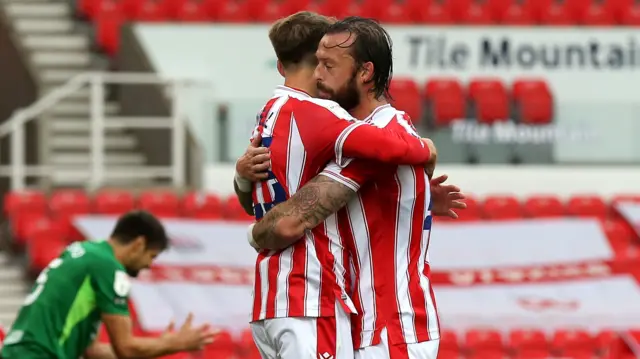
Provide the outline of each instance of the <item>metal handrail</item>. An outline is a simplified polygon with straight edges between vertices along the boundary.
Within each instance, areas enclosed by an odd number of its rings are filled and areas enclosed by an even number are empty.
[[[50,176],[50,166],[25,166],[25,125],[61,101],[86,85],[90,86],[91,111],[90,115],[91,129],[91,167],[88,171],[90,179],[89,186],[93,189],[99,188],[104,182],[105,177],[104,146],[105,129],[114,127],[143,128],[172,128],[172,165],[163,167],[148,167],[149,171],[138,171],[128,174],[124,171],[109,172],[109,178],[115,177],[136,179],[148,177],[167,176],[172,178],[174,186],[181,187],[185,184],[185,148],[186,136],[189,126],[180,103],[181,88],[186,87],[211,85],[205,80],[164,77],[148,73],[113,73],[87,72],[75,76],[61,86],[48,93],[28,107],[18,110],[4,123],[0,125],[0,138],[11,135],[10,177],[13,190],[24,190],[26,176]],[[157,117],[138,118],[134,121],[122,121],[116,125],[106,124],[104,88],[108,84],[154,84],[171,86],[173,107],[170,122]],[[6,175],[6,166],[0,166],[0,176]]]

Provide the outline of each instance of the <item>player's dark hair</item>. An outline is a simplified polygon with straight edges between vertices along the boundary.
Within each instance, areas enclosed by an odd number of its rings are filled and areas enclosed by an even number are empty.
[[[169,240],[163,226],[157,218],[148,212],[140,210],[135,210],[122,215],[118,220],[110,237],[121,243],[126,245],[141,236],[146,239],[146,249],[153,249],[164,250],[168,248],[169,244]]]
[[[319,43],[329,27],[335,20],[331,18],[315,13],[307,11],[302,11],[281,19],[274,23],[269,32],[269,38],[279,61],[286,67],[303,63],[314,66],[318,63],[315,54]]]
[[[351,55],[354,59],[358,70],[366,62],[371,62],[374,67],[374,74],[369,82],[373,84],[372,91],[378,99],[383,96],[390,100],[389,88],[393,73],[392,41],[390,35],[376,20],[354,16],[352,16],[336,22],[329,27],[326,34],[349,33],[349,39],[338,46],[351,48]],[[344,45],[352,41],[349,45]]]

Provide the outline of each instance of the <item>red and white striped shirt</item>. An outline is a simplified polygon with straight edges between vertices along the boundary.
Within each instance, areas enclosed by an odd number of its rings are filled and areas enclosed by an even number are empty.
[[[335,235],[349,248],[354,279],[352,298],[359,314],[352,324],[354,345],[356,349],[379,344],[381,330],[386,327],[390,343],[416,343],[439,338],[439,325],[434,295],[431,284],[428,250],[432,219],[430,208],[431,198],[429,181],[422,165],[404,166],[383,165],[369,161],[347,159],[329,164],[322,173],[359,192],[357,196],[338,212]],[[365,121],[379,127],[418,136],[405,113],[397,110],[388,104],[377,108]]]
[[[334,102],[312,98],[306,93],[280,85],[276,90],[273,98],[269,100],[259,115],[253,136],[262,136],[262,146],[269,147],[271,154],[271,164],[268,179],[254,184],[253,199],[256,219],[260,220],[268,210],[287,199],[322,170],[328,162],[334,159],[342,161],[343,156],[375,159],[382,162],[409,163],[422,163],[429,159],[429,150],[423,146],[421,141],[405,133],[401,135],[357,121]],[[341,240],[330,235],[330,224],[335,222],[335,218],[329,218],[326,222],[319,225],[290,247],[281,251],[264,251],[259,254],[256,263],[252,320],[301,316],[308,317],[333,316],[336,302],[340,302],[348,312],[355,313],[354,305],[347,294],[349,284],[345,279],[347,268],[343,259],[349,257]]]

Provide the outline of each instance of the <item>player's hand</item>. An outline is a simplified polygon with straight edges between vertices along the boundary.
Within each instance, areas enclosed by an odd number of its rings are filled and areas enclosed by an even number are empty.
[[[261,142],[261,137],[258,136],[254,138],[244,154],[240,157],[236,163],[236,171],[241,177],[253,182],[266,179],[268,175],[266,171],[269,169],[271,164],[270,159],[270,153],[268,148],[260,146]]]
[[[431,140],[427,138],[422,138],[423,143],[429,148],[431,155],[429,161],[426,162],[424,166],[429,179],[432,179],[434,173],[437,160],[437,150],[432,140]]]
[[[465,197],[458,186],[452,185],[444,185],[444,182],[448,179],[448,175],[442,175],[430,181],[432,202],[432,214],[439,216],[446,216],[456,220],[458,217],[456,210],[466,209],[467,205],[462,201]]]
[[[193,326],[193,314],[190,313],[184,323],[178,331],[174,332],[172,323],[167,329],[164,335],[165,338],[173,340],[176,344],[179,351],[195,351],[203,349],[204,346],[213,342],[218,331],[210,329],[209,325]]]

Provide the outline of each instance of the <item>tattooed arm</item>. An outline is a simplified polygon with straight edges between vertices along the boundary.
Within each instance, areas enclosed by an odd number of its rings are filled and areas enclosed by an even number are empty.
[[[305,185],[289,199],[271,209],[253,228],[252,233],[254,242],[262,249],[270,249],[275,250],[284,249],[303,237],[305,231],[312,229],[341,208],[355,195],[355,191],[339,182],[320,174]]]

